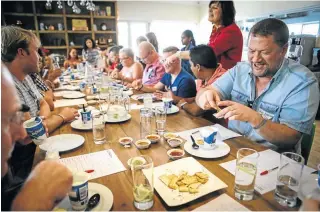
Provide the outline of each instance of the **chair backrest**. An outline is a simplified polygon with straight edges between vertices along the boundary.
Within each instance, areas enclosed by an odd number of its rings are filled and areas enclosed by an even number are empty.
[[[302,139],[301,146],[301,152],[302,156],[306,159],[305,160],[306,165],[310,154],[311,149],[314,138],[315,131],[316,125],[317,124],[313,123],[313,127],[310,135],[304,134]]]

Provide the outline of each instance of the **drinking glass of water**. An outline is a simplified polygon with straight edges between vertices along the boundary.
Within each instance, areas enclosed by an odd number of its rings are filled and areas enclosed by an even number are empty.
[[[280,164],[277,177],[277,183],[275,193],[275,200],[281,205],[289,207],[294,207],[297,202],[297,195],[299,188],[302,172],[305,160],[301,155],[294,153],[289,152],[285,152],[280,155]]]
[[[152,99],[152,94],[146,94],[143,99],[145,109],[146,108],[152,108],[153,98]]]
[[[148,135],[151,134],[152,130],[152,109],[148,108],[141,108],[140,111],[140,138],[143,139]]]
[[[252,200],[254,195],[254,189],[257,171],[257,166],[258,162],[259,154],[258,152],[252,149],[246,148],[242,148],[238,150],[237,155],[236,165],[235,180],[235,188],[234,186],[235,193],[235,197],[239,199],[240,200]]]
[[[104,115],[103,113],[99,113],[99,114],[92,115],[92,123],[93,135],[94,143],[97,144],[102,144],[106,142],[106,133],[105,128]]]
[[[159,135],[163,135],[165,131],[166,121],[166,108],[164,107],[158,106],[156,107],[155,108],[155,114],[156,126],[156,130]]]
[[[144,155],[140,155],[138,159],[142,162],[138,164],[131,164],[131,168],[133,180],[133,187],[134,205],[137,209],[142,210],[146,210],[150,209],[153,205],[154,201],[153,200],[154,191],[153,178],[153,163],[152,159],[148,156]],[[150,178],[145,177],[147,172],[150,177]]]

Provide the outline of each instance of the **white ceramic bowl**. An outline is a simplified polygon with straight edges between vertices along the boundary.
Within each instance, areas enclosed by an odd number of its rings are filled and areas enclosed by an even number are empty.
[[[209,144],[203,141],[203,139],[198,139],[197,138],[196,143],[201,149],[207,150],[211,150],[216,148],[216,146],[215,142],[211,144]]]
[[[183,140],[179,138],[170,138],[172,139],[168,139],[167,141],[170,147],[175,148],[179,146],[183,143]]]
[[[169,132],[165,133],[164,132],[164,137],[167,141],[169,139],[178,137],[176,134]]]
[[[124,137],[119,139],[119,143],[124,146],[126,145],[130,145],[133,141],[134,140],[130,137]]]
[[[145,149],[149,148],[150,144],[151,146],[151,141],[147,139],[140,139],[142,140],[137,140],[135,143],[136,147],[139,149]]]
[[[171,149],[167,151],[167,155],[168,155],[170,159],[174,160],[182,158],[185,154],[184,150],[180,149]],[[175,155],[175,153],[178,154],[180,155]]]
[[[160,141],[160,135],[154,134],[149,134],[151,135],[147,135],[145,138],[151,141],[152,144],[156,143]]]

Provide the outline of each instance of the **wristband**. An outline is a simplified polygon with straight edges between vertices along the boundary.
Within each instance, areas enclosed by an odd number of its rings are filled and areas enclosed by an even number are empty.
[[[258,126],[252,128],[256,130],[259,129],[265,125],[268,120],[263,118],[263,119]]]
[[[185,102],[181,104],[180,107],[182,109],[184,108],[182,107],[188,103],[186,102]]]
[[[65,122],[65,120],[64,116],[63,116],[60,114],[54,114],[57,116],[61,117],[63,121],[62,124],[66,123]]]

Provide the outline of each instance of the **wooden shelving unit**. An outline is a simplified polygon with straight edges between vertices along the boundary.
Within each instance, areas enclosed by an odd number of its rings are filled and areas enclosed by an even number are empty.
[[[31,1],[5,1],[1,3],[2,9],[2,24],[10,25],[15,24],[19,20],[24,24],[22,27],[35,33],[41,41],[44,48],[49,49],[51,53],[58,53],[66,55],[68,51],[72,48],[78,49],[80,54],[83,47],[83,42],[84,38],[91,37],[94,41],[98,40],[103,37],[106,41],[112,37],[113,43],[118,43],[117,16],[118,18],[117,9],[117,1],[94,1],[95,5],[99,5],[100,11],[106,10],[106,6],[111,7],[111,16],[105,16],[106,13],[88,12],[85,7],[80,7],[78,0],[76,5],[82,9],[81,14],[75,14],[65,1],[62,1],[63,5],[63,10],[58,9],[55,1],[52,2],[52,10],[45,10],[45,5],[47,1],[42,0],[42,1],[33,0]],[[87,24],[89,29],[88,31],[76,31],[72,30],[72,19],[76,19],[87,20]],[[40,22],[48,26],[53,25],[55,30],[40,30]],[[108,31],[101,31],[101,24],[106,24],[108,28]],[[97,45],[101,48],[106,48],[109,46],[105,44]],[[63,25],[63,30],[58,30],[58,24]],[[75,45],[71,46],[69,42],[73,42]],[[55,41],[60,38],[59,42]]]

